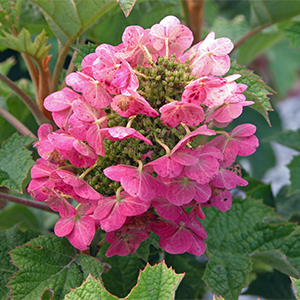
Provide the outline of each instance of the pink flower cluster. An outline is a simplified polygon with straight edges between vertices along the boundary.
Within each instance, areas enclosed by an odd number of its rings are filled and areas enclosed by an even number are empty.
[[[151,231],[160,236],[159,242],[162,249],[173,254],[188,252],[197,255],[204,254],[206,232],[200,221],[205,217],[201,207],[214,206],[223,212],[231,208],[232,198],[229,189],[248,184],[232,166],[237,156],[248,156],[255,152],[259,141],[254,135],[256,128],[253,124],[239,125],[230,132],[210,129],[225,127],[242,113],[243,107],[252,104],[242,93],[248,86],[234,82],[239,78],[239,74],[223,77],[230,68],[230,59],[228,55],[233,48],[232,42],[227,38],[216,38],[212,31],[205,39],[185,52],[191,45],[193,40],[192,32],[174,16],[168,16],[159,23],[146,30],[138,26],[129,26],[124,31],[121,45],[115,46],[104,44],[98,46],[95,52],[88,55],[82,60],[82,70],[68,75],[66,79],[67,87],[48,96],[44,102],[45,108],[52,112],[53,118],[59,129],[54,132],[50,124],[43,124],[38,131],[39,141],[35,144],[41,157],[31,171],[32,179],[28,187],[29,194],[37,201],[44,201],[61,216],[54,229],[56,235],[67,237],[72,245],[80,250],[86,250],[92,241],[96,230],[100,229],[106,232],[106,240],[111,244],[106,254],[123,256],[134,252],[144,240],[148,238]],[[124,140],[132,146],[133,154],[117,151],[114,155],[107,146],[119,147]],[[95,174],[94,180],[101,189],[101,193],[84,179],[96,172],[107,178],[101,182]],[[108,192],[113,183],[117,187],[113,193]],[[74,200],[79,203],[76,209],[73,205]],[[160,99],[160,105],[152,99]],[[150,94],[148,87],[154,86]]]

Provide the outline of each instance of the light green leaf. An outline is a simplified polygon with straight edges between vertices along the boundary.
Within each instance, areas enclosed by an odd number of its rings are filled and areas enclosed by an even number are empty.
[[[289,188],[288,195],[289,196],[291,196],[300,192],[300,184],[299,186],[300,178],[300,154],[299,156],[295,156],[293,159],[287,166],[289,168],[290,172],[290,178],[291,184]]]
[[[5,186],[18,192],[22,193],[22,182],[26,177],[29,170],[34,164],[34,162],[31,157],[31,153],[29,150],[25,149],[24,145],[30,144],[33,140],[30,136],[20,136],[15,134],[2,144],[2,148],[0,151],[0,186]]]
[[[35,37],[34,42],[32,42],[31,36],[29,31],[23,28],[17,37],[7,33],[3,33],[6,35],[4,37],[0,36],[0,46],[3,46],[13,50],[27,54],[33,58],[37,60],[41,60],[46,57],[51,46],[52,45],[46,45],[47,41],[46,32],[43,30],[39,35]]]
[[[290,18],[299,14],[300,14],[300,1],[293,1],[271,0],[249,0],[251,5],[251,23],[252,27],[263,26],[276,23]]]
[[[118,0],[118,2],[120,5],[120,6],[126,17],[128,17],[130,13],[133,8],[133,7],[137,0]]]
[[[4,0],[0,0],[0,30],[3,24],[9,31],[12,29],[17,29],[20,13],[21,8],[22,0],[10,1]]]
[[[255,254],[259,257],[261,262],[268,264],[282,272],[295,275],[299,274],[300,268],[300,250],[299,229],[294,230],[295,225],[287,222],[281,218],[270,208],[264,205],[260,201],[249,199],[242,200],[235,199],[231,208],[228,212],[223,213],[214,208],[205,209],[206,219],[201,221],[208,233],[207,246],[207,251],[210,256],[209,262],[205,271],[203,279],[212,291],[212,292],[222,296],[226,299],[236,300],[245,285],[252,265],[251,256]],[[273,252],[275,248],[279,252]]]
[[[89,256],[81,254],[76,254],[75,248],[64,238],[60,238],[53,235],[51,236],[41,236],[20,247],[13,250],[10,253],[13,263],[21,269],[12,276],[8,284],[9,288],[12,290],[11,294],[11,298],[16,300],[20,299],[25,300],[40,299],[45,290],[49,290],[53,295],[52,300],[63,299],[64,295],[69,292],[73,288],[80,286],[87,277],[89,273],[98,279],[103,271],[103,267],[99,260]]]
[[[273,90],[269,87],[267,85],[259,76],[255,74],[251,71],[237,64],[235,60],[232,60],[230,70],[226,75],[239,74],[243,76],[235,82],[246,84],[248,87],[244,93],[248,101],[253,101],[256,103],[252,105],[251,104],[250,108],[254,109],[260,113],[265,119],[271,125],[269,120],[268,111],[273,111],[272,107],[269,100],[268,96],[272,94]]]
[[[163,300],[174,299],[175,292],[184,275],[185,274],[176,274],[171,268],[167,268],[166,263],[162,262],[153,266],[148,264],[144,270],[140,272],[138,283],[132,290],[128,296],[123,299],[132,300],[137,300],[141,299],[146,300]],[[108,293],[98,280],[95,279],[91,276],[89,276],[82,286],[70,292],[65,298],[65,300],[78,300],[101,299],[109,300],[112,299],[120,299]]]
[[[0,231],[0,299],[8,299],[9,293],[9,289],[5,286],[8,282],[10,277],[19,269],[11,263],[11,259],[8,253],[10,251],[16,247],[21,245],[29,240],[38,236],[38,232],[30,230],[23,232],[19,230],[15,227],[4,231]]]
[[[295,287],[296,292],[295,296],[297,300],[300,300],[300,279],[298,279],[291,277],[292,282],[294,289]]]
[[[87,6],[86,0],[63,0],[65,1],[55,0],[50,1],[46,0],[29,0],[38,5],[43,13],[50,27],[58,39],[64,44],[72,42],[84,32],[102,16],[117,4],[117,2],[113,0],[96,0],[89,1]]]

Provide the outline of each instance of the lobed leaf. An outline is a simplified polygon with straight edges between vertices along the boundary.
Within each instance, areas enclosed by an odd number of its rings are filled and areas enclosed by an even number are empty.
[[[124,299],[131,300],[137,299],[153,300],[151,299],[162,300],[174,299],[175,292],[184,275],[185,274],[176,274],[171,268],[167,268],[166,263],[162,262],[153,266],[148,264],[142,272],[141,270],[137,285],[132,290]],[[91,276],[90,275],[81,287],[71,291],[64,299],[67,300],[72,300],[107,299],[107,300],[114,299],[120,299],[107,292],[100,282]]]
[[[25,146],[31,143],[34,139],[28,136],[20,136],[17,134],[15,134],[2,144],[2,148],[0,151],[0,186],[5,186],[9,188],[18,192],[22,193],[22,182],[26,177],[29,170],[34,164],[34,162],[31,157],[31,152],[24,147]]]
[[[250,108],[254,109],[260,113],[266,120],[270,126],[271,126],[268,114],[268,111],[273,111],[273,110],[268,97],[270,95],[274,92],[259,76],[253,73],[253,71],[247,69],[237,64],[235,60],[232,60],[230,69],[227,75],[238,74],[243,75],[235,82],[246,84],[248,87],[244,93],[248,101],[253,101],[256,103],[252,105],[251,104]]]
[[[15,36],[4,32],[4,36],[0,36],[0,46],[6,47],[14,50],[20,52],[27,54],[36,60],[40,60],[44,59],[47,55],[51,45],[46,45],[48,39],[44,30],[40,34],[35,37],[34,42],[32,42],[31,36],[29,31],[23,28],[17,37]]]
[[[297,300],[300,300],[300,280],[295,278],[291,277],[292,283],[294,288],[296,292],[295,296]]]
[[[133,7],[137,0],[117,0],[120,6],[126,17],[128,17],[130,13],[133,8]]]
[[[99,260],[89,256],[81,254],[77,254],[73,246],[64,238],[60,238],[53,235],[51,236],[41,236],[16,249],[12,250],[10,253],[13,263],[21,269],[11,277],[8,286],[11,290],[10,298],[16,300],[20,299],[24,300],[39,299],[45,291],[49,291],[52,295],[52,299],[63,299],[64,295],[69,292],[73,288],[80,286],[87,277],[89,273],[98,279],[103,271],[103,267]]]
[[[9,289],[5,286],[8,282],[10,277],[19,269],[11,263],[9,254],[7,253],[16,247],[21,245],[29,240],[38,236],[38,232],[30,230],[24,232],[17,229],[17,227],[13,227],[4,231],[0,231],[0,299],[7,299],[9,295]]]
[[[256,259],[291,276],[300,277],[300,251],[299,228],[294,229],[295,225],[287,222],[279,217],[272,209],[264,205],[260,201],[249,199],[241,200],[235,199],[231,209],[225,214],[214,208],[205,211],[206,217],[202,222],[208,233],[207,246],[207,251],[210,256],[210,259],[204,274],[203,279],[212,291],[212,292],[222,296],[226,299],[237,299],[243,287],[246,286],[249,273],[252,267],[252,260]]]

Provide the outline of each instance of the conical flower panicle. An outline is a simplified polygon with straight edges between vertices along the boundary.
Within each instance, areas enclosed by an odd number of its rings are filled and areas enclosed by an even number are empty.
[[[75,248],[86,251],[97,229],[106,231],[106,239],[111,244],[107,251],[107,256],[117,255],[124,256],[136,251],[140,243],[148,238],[151,231],[159,235],[161,248],[172,254],[188,252],[197,255],[204,254],[207,234],[200,220],[206,218],[201,208],[213,206],[222,211],[229,210],[233,201],[229,189],[248,184],[241,176],[240,170],[233,165],[237,155],[246,156],[254,153],[258,145],[258,140],[254,135],[256,128],[253,124],[241,124],[229,132],[217,128],[224,128],[242,113],[243,107],[253,104],[242,94],[248,86],[234,82],[241,76],[237,74],[224,77],[230,67],[229,54],[234,45],[228,38],[216,38],[212,31],[203,41],[190,48],[193,40],[192,32],[174,16],[169,16],[147,30],[139,26],[129,26],[124,31],[121,44],[117,46],[103,44],[97,47],[95,52],[88,55],[82,60],[82,71],[69,74],[66,79],[67,87],[48,96],[44,102],[45,108],[53,113],[53,118],[59,129],[54,132],[50,124],[43,124],[38,131],[39,141],[35,144],[41,157],[31,171],[32,180],[26,190],[36,201],[44,201],[55,211],[59,212],[61,218],[53,229],[58,236],[66,236]],[[75,208],[75,201],[80,204]]]

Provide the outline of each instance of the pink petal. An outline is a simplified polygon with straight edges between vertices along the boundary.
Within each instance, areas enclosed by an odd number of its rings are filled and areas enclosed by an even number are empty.
[[[63,217],[64,218],[60,218],[56,223],[54,229],[55,234],[60,237],[61,237],[65,236],[71,233],[74,227],[75,223],[75,218]]]

